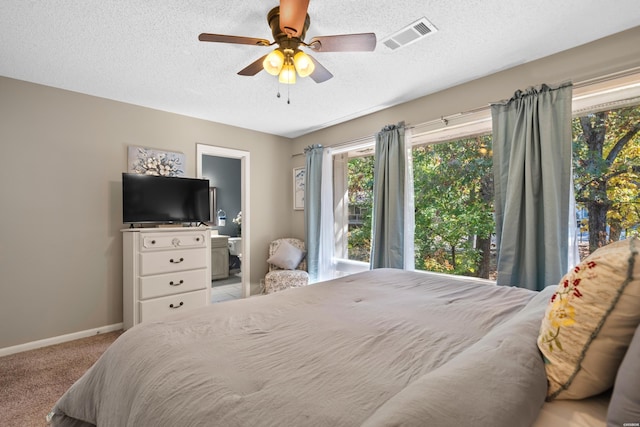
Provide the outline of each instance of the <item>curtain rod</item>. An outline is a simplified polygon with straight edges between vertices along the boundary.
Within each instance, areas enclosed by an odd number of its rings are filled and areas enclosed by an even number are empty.
[[[635,75],[640,73],[640,67],[635,67],[630,69],[601,76],[589,79],[573,84],[573,88],[582,88],[591,85],[600,83],[604,83],[615,79],[627,77]]]
[[[357,138],[352,140],[344,141],[337,143],[325,146],[323,147],[332,148],[336,148],[342,146],[350,145],[362,142],[368,141],[375,138],[375,134],[371,134],[373,135],[369,135]],[[304,155],[304,151],[303,153],[297,153],[292,155],[292,157],[295,157]]]
[[[631,76],[640,73],[640,67],[635,67],[630,69],[601,76],[581,81],[573,84],[573,88],[581,88],[596,84],[603,83],[616,79]],[[440,122],[447,124],[450,119],[464,115],[478,113],[489,110],[491,104],[487,104],[487,105],[461,112],[452,114],[446,116],[442,116],[438,119],[434,119],[414,125],[410,125],[404,126],[408,129],[413,129],[419,127],[428,126]],[[333,148],[364,142],[375,138],[376,133],[351,140],[341,142],[327,146],[325,147]],[[304,155],[304,153],[299,153],[291,155],[294,157]]]

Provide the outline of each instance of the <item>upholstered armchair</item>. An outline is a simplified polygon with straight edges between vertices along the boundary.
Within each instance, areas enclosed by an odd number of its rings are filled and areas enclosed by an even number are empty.
[[[268,271],[265,277],[264,284],[264,293],[271,293],[290,288],[308,285],[309,277],[307,272],[305,245],[303,241],[295,238],[284,238],[273,241],[269,246]]]

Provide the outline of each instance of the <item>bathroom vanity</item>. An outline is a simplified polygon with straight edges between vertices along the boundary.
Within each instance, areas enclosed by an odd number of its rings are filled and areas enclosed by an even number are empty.
[[[228,245],[229,237],[225,235],[219,235],[211,234],[211,280],[227,279],[229,275],[229,249]]]

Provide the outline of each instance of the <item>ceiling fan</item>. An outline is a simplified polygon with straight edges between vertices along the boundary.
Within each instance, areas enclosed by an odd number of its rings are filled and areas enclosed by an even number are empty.
[[[313,37],[307,44],[304,39],[311,20],[307,12],[309,0],[280,0],[280,4],[271,10],[268,14],[267,19],[274,38],[273,42],[259,38],[203,33],[198,36],[200,41],[211,42],[241,44],[260,46],[271,46],[277,43],[278,47],[268,54],[261,57],[240,71],[238,75],[249,76],[254,76],[263,69],[273,75],[279,76],[279,82],[286,84],[295,84],[296,74],[302,77],[310,76],[316,83],[321,83],[333,77],[331,73],[315,59],[301,50],[301,46],[316,52],[340,52],[373,51],[376,45],[376,37],[374,33],[364,33]]]

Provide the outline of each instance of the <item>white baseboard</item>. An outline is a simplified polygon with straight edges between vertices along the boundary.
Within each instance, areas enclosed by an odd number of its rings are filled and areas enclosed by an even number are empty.
[[[123,323],[119,323],[68,334],[44,339],[4,348],[0,348],[0,357],[48,346],[62,343],[99,334],[120,330],[123,328]]]

